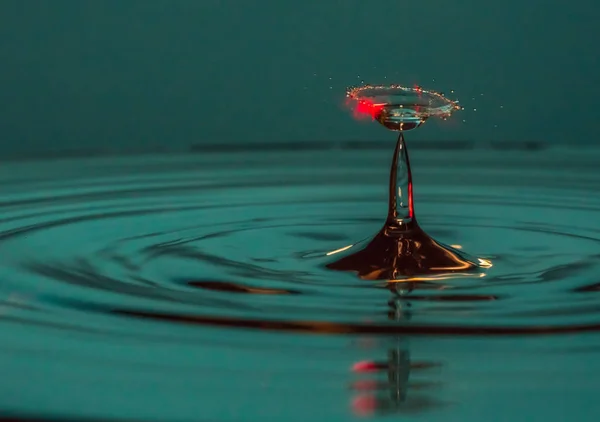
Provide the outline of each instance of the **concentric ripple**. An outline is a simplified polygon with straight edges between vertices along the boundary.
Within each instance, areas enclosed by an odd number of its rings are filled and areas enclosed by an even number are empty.
[[[84,328],[96,324],[96,318],[109,316],[123,322],[138,317],[181,323],[315,332],[536,333],[599,329],[600,309],[597,300],[600,266],[600,231],[597,218],[600,201],[589,189],[600,181],[590,159],[576,158],[577,166],[565,167],[561,152],[519,154],[479,152],[442,154],[415,152],[416,204],[426,231],[448,244],[460,244],[495,263],[485,278],[424,281],[407,298],[397,299],[381,285],[326,270],[327,253],[374,234],[384,217],[385,169],[382,151],[343,151],[264,154],[238,153],[179,156],[153,156],[13,164],[4,170],[0,243],[4,315],[17,314],[31,322],[68,321]],[[402,308],[410,307],[410,321],[399,322],[389,316],[400,300]]]
[[[53,416],[59,421],[87,417],[145,420],[307,420],[347,420],[348,415],[369,416],[441,410],[438,420],[468,420],[469,405],[480,406],[519,386],[531,402],[538,400],[530,391],[540,391],[539,403],[561,390],[564,415],[570,417],[581,407],[581,391],[594,367],[599,348],[597,338],[583,335],[553,344],[545,335],[517,344],[508,336],[596,331],[600,326],[600,238],[597,151],[420,150],[415,142],[413,157],[416,205],[422,227],[435,238],[493,261],[485,276],[424,281],[405,297],[391,292],[386,285],[327,269],[328,253],[376,234],[385,216],[389,152],[385,149],[332,148],[269,151],[248,149],[185,155],[150,155],[4,163],[0,170],[0,355],[0,369],[6,381],[0,384],[0,416]],[[552,376],[565,380],[578,395],[568,396]],[[422,334],[472,335],[466,338],[446,340]],[[482,378],[478,361],[484,356],[489,367]],[[330,336],[298,335],[294,333],[335,334]]]

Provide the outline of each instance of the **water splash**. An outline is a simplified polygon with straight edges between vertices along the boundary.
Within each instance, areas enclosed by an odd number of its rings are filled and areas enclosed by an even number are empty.
[[[420,228],[415,215],[413,195],[413,183],[408,150],[402,132],[420,127],[431,115],[446,118],[459,108],[456,102],[446,99],[442,94],[426,91],[421,88],[408,88],[397,85],[387,86],[367,86],[349,89],[347,96],[356,102],[356,112],[370,115],[388,129],[400,132],[398,137],[391,164],[389,186],[389,202],[386,222],[378,234],[367,244],[355,252],[356,245],[334,251],[328,255],[350,251],[349,255],[328,264],[328,268],[335,270],[356,272],[361,278],[371,280],[387,280],[391,282],[409,282],[448,278],[455,275],[468,276],[484,276],[481,270],[493,266],[489,260],[472,257],[454,248],[441,244],[430,237]]]
[[[455,111],[461,109],[457,101],[453,101],[436,92],[425,90],[417,86],[412,88],[399,85],[365,85],[358,87],[352,87],[348,89],[346,94],[348,105],[352,107],[355,118],[366,116],[377,121],[390,130],[399,131],[405,131],[412,130],[420,126],[431,117],[448,118]]]
[[[491,262],[485,259],[472,257],[459,250],[436,241],[425,233],[418,224],[414,208],[412,175],[408,153],[403,133],[400,132],[391,164],[389,188],[389,201],[387,218],[383,227],[373,239],[365,245],[358,244],[348,248],[334,252],[350,252],[348,255],[327,264],[327,268],[335,270],[356,272],[361,278],[369,280],[386,280],[393,283],[440,280],[455,276],[484,276],[481,270],[491,267]]]

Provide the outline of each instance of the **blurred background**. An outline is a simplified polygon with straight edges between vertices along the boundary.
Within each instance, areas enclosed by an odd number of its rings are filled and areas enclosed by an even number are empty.
[[[64,420],[124,418],[153,421],[307,421],[346,421],[355,416],[383,416],[390,420],[441,422],[599,420],[600,362],[600,220],[600,152],[579,149],[597,145],[600,89],[600,0],[0,0],[0,265],[0,421],[39,415]],[[397,83],[441,91],[466,107],[447,121],[433,121],[408,135],[409,148],[431,142],[431,151],[413,153],[416,214],[428,235],[495,263],[483,278],[420,277],[445,268],[421,266],[429,247],[410,242],[393,238],[359,265],[375,276],[378,266],[409,262],[417,285],[413,294],[400,299],[381,283],[325,268],[326,261],[358,250],[343,248],[382,230],[388,196],[389,162],[396,136],[375,123],[354,120],[345,106],[346,87],[363,83]],[[203,152],[219,147],[226,153],[164,154],[84,159],[87,155],[148,151]],[[74,155],[73,160],[10,161],[21,156],[51,157]],[[442,150],[459,142],[480,146],[482,151]],[[382,148],[337,148],[348,140]],[[489,150],[509,146],[526,146],[529,152]],[[576,146],[570,150],[535,150],[552,145]],[[323,143],[325,151],[292,149]]]
[[[481,142],[533,142],[595,145],[600,89],[598,42],[600,38],[600,7],[595,0],[513,0],[495,1],[313,0],[292,1],[272,0],[4,0],[0,1],[0,154],[9,155],[74,151],[162,149],[187,150],[193,145],[263,142],[296,143],[310,141],[391,140],[390,134],[377,125],[354,121],[343,107],[346,86],[362,83],[398,83],[438,90],[461,102],[466,109],[449,121],[430,124],[410,136],[425,140],[452,140]]]

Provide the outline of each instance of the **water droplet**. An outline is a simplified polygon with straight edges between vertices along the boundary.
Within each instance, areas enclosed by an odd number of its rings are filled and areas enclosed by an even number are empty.
[[[475,112],[478,110],[475,108],[472,110]]]

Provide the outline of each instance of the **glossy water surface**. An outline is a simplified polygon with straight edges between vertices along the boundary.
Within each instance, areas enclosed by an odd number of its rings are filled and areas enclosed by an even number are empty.
[[[600,409],[596,395],[600,382],[600,224],[599,171],[600,151],[476,149],[427,150],[411,144],[415,202],[421,226],[429,235],[494,262],[484,276],[423,281],[405,299],[394,295],[382,283],[327,269],[331,252],[376,234],[385,218],[389,156],[394,145],[367,148],[364,144],[288,150],[245,149],[177,155],[150,155],[5,162],[0,169],[0,374],[0,410],[1,414],[81,420],[85,418],[161,421],[337,421],[368,417],[414,421],[594,420]]]

